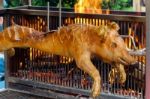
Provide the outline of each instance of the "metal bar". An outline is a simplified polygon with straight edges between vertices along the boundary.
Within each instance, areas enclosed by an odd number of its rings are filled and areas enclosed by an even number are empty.
[[[59,27],[61,27],[61,20],[62,14],[61,16],[62,12],[61,10],[62,8],[62,4],[61,0],[59,0]]]
[[[28,0],[29,6],[32,6],[32,0]]]
[[[133,44],[134,48],[134,50],[137,50],[137,47],[134,40],[133,36],[127,35],[120,35],[121,37],[126,38],[130,38]]]
[[[51,89],[52,90],[65,92],[68,93],[66,92],[77,94],[83,93],[81,94],[88,96],[91,94],[89,94],[89,90],[78,89],[70,87],[65,87],[57,85],[42,83],[43,82],[39,82],[28,80],[22,80],[18,78],[12,77],[7,77],[9,78],[8,81],[8,82],[20,84],[31,86],[38,88]]]
[[[150,26],[149,28],[150,24],[150,4],[148,0],[146,0],[146,50],[147,48],[146,53],[147,53],[146,56],[146,88],[145,86],[146,90],[145,95],[145,99],[149,99],[150,97],[150,84],[149,86],[150,82],[150,76],[149,78],[150,72],[150,38],[149,40],[150,36]]]
[[[0,9],[0,17],[2,15],[3,16],[7,11],[7,9]]]
[[[9,72],[10,63],[7,51],[4,52],[5,64],[5,88],[8,88],[9,86],[8,82]]]
[[[62,11],[61,17],[65,17],[69,18],[67,17],[73,18],[77,17],[84,18],[94,18],[92,19],[96,18],[101,19],[105,19],[117,21],[123,21],[121,20],[125,21],[138,22],[145,22],[146,20],[145,21],[146,17],[144,16],[139,16],[123,15],[117,15],[109,14],[111,15],[100,14],[102,15],[96,14],[86,14],[78,13],[66,12]],[[7,13],[10,14],[16,14],[31,15],[36,15],[45,16],[47,15],[47,11],[43,10],[35,10],[29,9],[31,10],[25,9],[8,9]],[[51,11],[50,14],[52,16],[59,16],[59,12],[57,11]]]
[[[48,99],[46,98],[50,99],[48,98],[52,99],[50,98],[55,99],[78,99],[76,97],[72,95],[68,95],[64,94],[51,91],[50,90],[48,91],[41,89],[43,90],[35,88],[28,86],[18,84],[17,86],[19,87],[15,87],[16,84],[10,86],[14,89],[7,89],[10,91],[14,91],[26,94],[33,95],[37,97],[43,97],[39,99],[46,99],[44,98]]]
[[[9,77],[9,81],[11,84],[11,85],[10,89],[14,90],[15,89],[19,91],[24,90],[24,92],[31,93],[29,94],[47,97],[49,97],[63,99],[80,99],[83,97],[74,97],[70,95],[70,96],[66,93],[72,93],[77,94],[77,96],[81,94],[84,96],[84,95],[88,97],[90,94],[89,90],[85,90],[73,88],[66,87],[55,85],[47,84],[38,82],[23,80],[11,77]],[[116,95],[104,93],[100,93],[102,94],[95,99],[129,99],[132,97],[128,96],[121,96],[116,94]],[[60,92],[63,91],[64,93],[65,94],[58,93]],[[45,89],[50,89],[49,91],[43,90]],[[40,89],[39,88],[39,87],[43,89],[42,90]],[[54,91],[51,90],[56,90]],[[82,98],[84,99],[84,97]],[[133,96],[132,98],[134,98]],[[19,87],[16,87],[17,86]],[[33,87],[30,87],[31,86]]]
[[[49,26],[49,22],[50,18],[49,20],[50,14],[49,9],[50,11],[49,7],[50,9],[50,5],[48,1],[47,3],[47,32],[49,32],[50,31]]]

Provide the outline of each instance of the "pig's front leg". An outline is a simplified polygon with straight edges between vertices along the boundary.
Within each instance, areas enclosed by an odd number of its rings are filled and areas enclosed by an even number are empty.
[[[89,53],[84,52],[84,53],[81,54],[83,55],[79,55],[79,56],[75,58],[78,68],[79,68],[85,72],[89,74],[89,76],[91,76],[94,81],[94,83],[92,87],[92,96],[93,98],[97,97],[100,93],[101,89],[101,80],[99,72],[93,64],[90,59],[90,57]]]
[[[121,83],[121,84],[125,82],[126,80],[126,74],[124,68],[125,67],[121,64],[116,64],[114,65],[113,66],[113,67],[109,73],[109,80],[110,84],[113,84],[115,81],[116,77],[119,77],[119,83]]]

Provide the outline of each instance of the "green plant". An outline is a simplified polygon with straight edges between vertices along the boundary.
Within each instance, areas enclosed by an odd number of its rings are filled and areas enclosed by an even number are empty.
[[[35,6],[47,6],[47,1],[51,2],[50,3],[50,6],[58,7],[59,5],[59,0],[32,0],[32,5]],[[27,0],[5,0],[7,4],[8,5],[4,7],[12,7],[21,6],[25,3],[22,3],[26,1]],[[74,7],[74,3],[75,4],[77,0],[62,0],[62,6],[67,8],[71,8]]]
[[[122,10],[132,7],[132,0],[103,0],[102,7],[104,9],[108,9],[108,8],[112,10]],[[50,3],[50,6],[58,7],[59,5],[59,0],[32,0],[32,5],[35,6],[47,6],[47,1],[51,2]],[[6,8],[7,7],[11,7],[22,6],[23,4],[26,0],[5,0],[7,4]],[[62,7],[71,8],[73,8],[75,3],[78,1],[76,0],[62,0]]]
[[[32,5],[35,6],[46,6],[47,5],[46,0],[32,0]]]
[[[22,5],[21,1],[23,0],[5,0],[7,4],[5,7],[11,7],[22,6]]]
[[[50,3],[50,6],[58,7],[59,5],[59,0],[32,0],[32,5],[37,6],[46,6],[47,5],[47,1],[51,2]],[[76,2],[76,0],[62,0],[62,7],[70,8],[74,7],[74,5]]]
[[[62,6],[68,8],[73,8],[75,3],[78,1],[76,0],[62,0]]]
[[[108,1],[104,0],[103,1],[102,8],[106,9],[110,8],[108,9],[115,10],[122,10],[127,8],[132,7],[132,0],[106,0]]]

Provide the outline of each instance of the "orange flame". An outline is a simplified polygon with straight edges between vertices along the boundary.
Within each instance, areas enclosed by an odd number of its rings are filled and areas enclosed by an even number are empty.
[[[132,36],[133,37],[136,44],[136,48],[138,49],[142,49],[146,47],[145,43],[141,42],[139,39],[139,38],[131,27],[129,27],[128,30],[128,35]],[[135,56],[135,57],[138,61],[144,63],[142,64],[146,64],[146,57],[144,56]],[[125,43],[126,43],[128,48],[133,49],[133,45],[131,39],[125,39]]]
[[[75,7],[75,12],[78,13],[88,13],[97,14],[95,13],[101,14],[102,12],[101,6],[102,2],[102,0],[77,0],[79,1],[75,4],[74,9]]]

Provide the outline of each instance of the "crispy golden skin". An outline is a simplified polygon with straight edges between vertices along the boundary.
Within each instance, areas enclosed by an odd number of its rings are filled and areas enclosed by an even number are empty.
[[[43,32],[39,32],[33,29],[27,27],[17,26],[12,26],[4,30],[0,35],[0,47],[1,45],[0,51],[7,50],[14,47],[30,47],[38,49],[46,52],[64,56],[73,57],[75,60],[78,68],[79,68],[90,75],[93,79],[94,80],[92,90],[92,97],[96,97],[100,94],[101,86],[101,80],[99,72],[96,68],[91,61],[91,55],[96,55],[102,60],[105,62],[112,64],[120,73],[123,78],[120,82],[124,82],[125,74],[121,72],[125,70],[124,69],[123,65],[117,65],[120,64],[124,64],[126,65],[131,64],[135,62],[134,58],[127,52],[125,44],[122,38],[119,36],[118,32],[119,26],[115,23],[113,22],[106,25],[99,26],[89,25],[85,25],[75,24],[67,26],[61,27],[56,31],[53,33],[49,33],[45,35],[44,34]],[[112,77],[114,76],[109,76]]]

